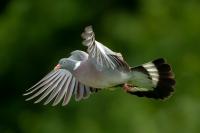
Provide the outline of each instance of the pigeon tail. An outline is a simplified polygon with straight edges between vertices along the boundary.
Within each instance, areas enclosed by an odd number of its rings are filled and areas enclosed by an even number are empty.
[[[169,64],[166,63],[164,59],[160,58],[137,67],[131,68],[133,77],[131,82],[131,86],[133,86],[127,90],[126,91],[131,94],[136,95],[140,97],[145,97],[157,99],[164,99],[170,96],[171,94],[174,90],[175,82],[174,75],[171,68]]]

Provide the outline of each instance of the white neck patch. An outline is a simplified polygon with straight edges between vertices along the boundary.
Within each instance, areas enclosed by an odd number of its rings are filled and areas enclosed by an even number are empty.
[[[81,62],[82,61],[78,61],[75,65],[74,69],[72,70],[75,70],[80,66]]]

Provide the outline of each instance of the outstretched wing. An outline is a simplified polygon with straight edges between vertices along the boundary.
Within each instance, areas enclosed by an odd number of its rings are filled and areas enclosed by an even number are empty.
[[[62,102],[62,106],[64,106],[68,104],[73,94],[75,95],[75,100],[77,101],[88,98],[94,89],[85,85],[84,85],[75,79],[75,77],[68,71],[64,69],[57,69],[59,70],[54,70],[48,74],[36,84],[29,89],[27,91],[24,95],[25,96],[30,96],[30,97],[26,99],[26,101],[38,98],[35,102],[36,103],[38,103],[47,98],[45,102],[44,101],[44,105],[46,105],[52,101],[53,101],[53,106],[54,106]]]
[[[93,31],[92,26],[88,26],[87,28],[86,26],[84,33],[83,31],[82,35],[81,35],[84,40],[83,43],[83,45],[87,46],[88,48],[89,57],[93,59],[94,59],[96,65],[97,63],[99,69],[105,67],[114,69],[123,68],[125,70],[129,70],[129,66],[128,65],[123,59],[122,55],[119,53],[114,52],[99,42],[95,40],[95,35]]]

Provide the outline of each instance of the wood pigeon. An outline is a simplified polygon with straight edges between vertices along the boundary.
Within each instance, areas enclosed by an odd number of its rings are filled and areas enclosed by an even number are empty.
[[[52,101],[52,105],[54,106],[60,103],[64,106],[68,104],[72,96],[75,95],[75,100],[79,101],[83,99],[87,99],[91,94],[99,90],[114,87],[120,86],[128,93],[141,97],[145,97],[157,99],[164,99],[170,96],[174,90],[175,82],[174,75],[169,64],[167,64],[165,60],[161,58],[144,64],[140,66],[134,67],[130,67],[123,58],[121,54],[113,51],[108,48],[101,43],[95,40],[95,35],[93,31],[92,26],[87,26],[81,36],[84,40],[83,45],[88,47],[87,52],[76,50],[72,52],[70,57],[61,59],[54,69],[36,84],[29,89],[27,91],[24,95],[29,96],[26,100],[36,99],[35,103],[38,103],[45,99],[44,106]]]

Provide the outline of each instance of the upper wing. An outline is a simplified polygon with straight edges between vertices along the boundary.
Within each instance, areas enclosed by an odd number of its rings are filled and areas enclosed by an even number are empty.
[[[84,40],[83,43],[83,45],[87,46],[88,48],[89,57],[94,59],[96,64],[101,68],[104,67],[113,68],[111,69],[120,68],[125,68],[125,70],[129,70],[129,66],[128,65],[123,59],[122,55],[119,53],[114,52],[99,42],[95,40],[95,35],[93,31],[92,26],[88,26],[87,28],[86,26],[84,33],[83,31],[82,35],[81,35]]]
[[[93,90],[93,88],[87,86],[82,84],[76,80],[70,72],[64,69],[60,69],[58,70],[54,70],[48,74],[36,84],[34,86],[27,90],[28,91],[24,94],[25,96],[30,95],[30,97],[26,99],[27,101],[38,97],[38,98],[35,102],[35,103],[39,103],[40,102],[47,97],[48,97],[44,104],[45,105],[53,101],[53,107],[61,102],[62,102],[62,106],[67,105],[69,102],[73,93],[75,96],[75,100],[77,101],[88,98]]]

